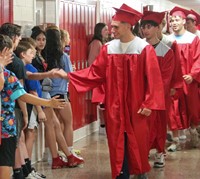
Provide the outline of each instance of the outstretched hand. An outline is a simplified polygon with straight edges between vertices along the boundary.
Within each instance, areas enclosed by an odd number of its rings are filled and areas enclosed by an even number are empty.
[[[137,113],[145,116],[150,116],[150,115],[152,111],[150,109],[146,108],[140,108]]]
[[[53,108],[63,109],[66,105],[68,103],[64,100],[66,99],[59,99],[58,100],[59,96],[53,96],[55,97],[51,98],[50,103],[51,101],[50,106]]]
[[[0,63],[2,67],[4,67],[11,63],[13,58],[12,53],[13,52],[9,51],[11,50],[5,47],[2,51],[0,57]]]
[[[66,79],[67,77],[67,73],[62,69],[55,71],[54,74],[60,77],[61,78],[62,78]]]

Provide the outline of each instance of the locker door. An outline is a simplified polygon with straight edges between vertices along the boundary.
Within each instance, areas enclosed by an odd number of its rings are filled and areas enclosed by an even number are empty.
[[[81,69],[86,68],[87,64],[87,58],[88,40],[88,36],[92,34],[94,27],[96,23],[96,5],[88,5],[74,2],[70,2],[65,0],[60,0],[60,27],[69,31],[71,41],[70,44],[70,58],[72,63],[76,65],[77,70]],[[78,94],[74,88],[71,85],[69,88],[73,114],[73,121],[74,129],[77,129],[96,120],[96,104],[91,104],[91,92],[83,94]]]
[[[13,0],[0,0],[0,24],[2,24],[6,22],[13,22]]]
[[[103,22],[107,24],[109,29],[109,33],[111,30],[111,24],[112,16],[114,15],[115,11],[114,12],[113,8],[105,8],[101,10],[101,14],[100,19],[101,17],[101,22]]]

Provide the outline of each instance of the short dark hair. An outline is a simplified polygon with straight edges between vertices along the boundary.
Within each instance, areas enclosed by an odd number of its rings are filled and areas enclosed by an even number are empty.
[[[11,49],[13,45],[12,41],[8,36],[1,34],[0,35],[0,51],[1,51],[6,47],[9,49]]]
[[[142,27],[148,24],[150,24],[155,27],[160,25],[154,21],[150,20],[144,20],[142,21],[141,22],[140,27]]]
[[[44,34],[46,36],[45,30],[44,32],[39,26],[35,26],[31,29],[32,31],[31,38],[35,39],[36,41],[37,36],[41,34]]]
[[[186,20],[192,20],[190,21],[195,22],[195,20],[193,18],[187,17]]]
[[[8,23],[4,23],[0,28],[0,34],[6,35],[10,37],[12,39],[16,36],[21,36],[21,26],[17,25],[18,24]]]
[[[21,56],[19,55],[23,52],[25,52],[29,49],[33,49],[34,48],[30,43],[28,40],[24,40],[20,41],[15,51],[15,54],[19,57]]]

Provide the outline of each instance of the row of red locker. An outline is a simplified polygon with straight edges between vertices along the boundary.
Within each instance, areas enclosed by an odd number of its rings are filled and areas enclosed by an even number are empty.
[[[87,65],[87,51],[88,43],[93,33],[93,30],[96,23],[96,5],[89,5],[72,2],[64,0],[60,0],[60,12],[59,25],[61,29],[65,29],[69,31],[70,35],[71,42],[70,47],[70,57],[73,64],[75,64],[77,69],[84,69]],[[74,129],[80,128],[96,120],[96,105],[91,103],[90,97],[90,93],[82,94],[78,94],[73,87],[70,87],[70,95],[73,113],[74,120],[73,121]],[[13,0],[0,0],[0,24],[7,22],[13,22]],[[106,23],[110,23],[111,16],[112,16],[111,12],[104,10],[101,15],[101,21]]]

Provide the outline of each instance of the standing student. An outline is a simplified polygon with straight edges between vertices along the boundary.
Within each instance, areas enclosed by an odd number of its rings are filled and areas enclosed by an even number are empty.
[[[88,49],[88,65],[90,66],[94,61],[99,54],[102,46],[107,41],[109,32],[108,30],[108,26],[104,23],[100,23],[102,22],[96,24],[94,30],[94,34],[91,41],[90,41]],[[92,102],[96,102],[100,104],[97,107],[97,108],[99,115],[100,121],[100,125],[101,127],[105,127],[105,123],[104,120],[105,116],[104,115],[105,110],[104,101],[105,100],[104,97],[105,92],[104,85],[99,86],[101,87],[95,88],[93,89],[92,94]]]
[[[17,136],[16,127],[16,121],[14,112],[15,108],[15,100],[19,98],[23,101],[31,104],[38,105],[61,108],[65,105],[64,101],[60,99],[56,99],[46,100],[42,99],[26,93],[23,87],[14,74],[10,71],[6,69],[4,69],[4,73],[5,81],[3,90],[1,92],[2,105],[1,116],[2,120],[1,135],[2,142],[0,146],[0,178],[9,179],[10,179],[10,174],[11,166],[12,168],[15,164],[15,152],[17,143],[16,134]],[[13,45],[11,39],[8,37],[1,35],[0,36],[4,38],[0,38],[0,54],[4,48],[7,47],[10,51],[10,53],[12,53]],[[23,178],[23,176],[20,177]]]
[[[112,173],[112,178],[116,179],[129,179],[130,174],[134,174],[140,179],[147,179],[146,173],[151,169],[148,161],[149,143],[149,130],[147,122],[147,118],[151,113],[152,110],[165,110],[163,84],[156,55],[152,46],[138,37],[134,36],[132,32],[132,28],[139,20],[142,16],[141,13],[124,4],[119,8],[114,8],[116,12],[112,19],[111,25],[113,34],[115,39],[102,47],[99,55],[90,67],[79,71],[70,73],[67,75],[63,72],[63,77],[69,78],[71,83],[74,85],[78,92],[85,92],[105,83],[105,104],[106,118],[105,123],[108,140]]]
[[[198,36],[199,38],[200,36],[200,31],[198,30],[198,26],[200,23],[200,15],[196,12],[192,10],[190,10],[190,14],[187,15],[186,20],[186,29],[190,32]]]
[[[66,144],[68,145],[68,149],[70,153],[73,153],[74,160],[75,160],[77,165],[80,164],[84,163],[84,161],[82,157],[76,156],[76,155],[73,150],[73,117],[70,103],[68,100],[67,94],[68,90],[68,80],[61,78],[52,78],[52,87],[49,93],[52,97],[59,95],[61,99],[65,99],[67,103],[66,107],[64,109],[60,110],[55,110],[56,114],[59,118],[63,122],[64,128],[63,132]],[[55,68],[59,68],[65,70],[63,71],[69,72],[73,71],[73,69],[69,62],[70,62],[69,56],[67,54],[63,53],[62,44],[60,38],[60,32],[57,26],[51,26],[46,29],[46,46],[45,48],[47,64],[47,70],[51,70]]]
[[[196,128],[200,121],[199,113],[199,109],[200,101],[198,91],[198,84],[200,81],[199,75],[200,73],[200,66],[198,65],[200,62],[200,43],[199,38],[195,35],[187,31],[184,27],[186,20],[187,15],[190,14],[190,11],[179,7],[175,7],[170,11],[171,19],[171,25],[173,32],[170,37],[177,41],[179,49],[180,58],[183,83],[183,90],[179,91],[177,95],[178,99],[174,105],[173,109],[178,109],[176,116],[172,116],[176,119],[170,119],[171,124],[173,121],[177,122],[173,124],[174,128],[173,130],[174,142],[174,146],[179,146],[178,131],[180,129],[186,129],[190,127],[191,143],[193,147],[197,147],[199,140],[198,134]]]
[[[159,28],[157,33],[158,37],[162,43],[163,43],[173,50],[174,56],[174,61],[175,61],[173,74],[172,75],[171,87],[170,92],[171,99],[169,105],[168,118],[168,120],[170,115],[171,120],[175,118],[172,117],[176,115],[176,111],[170,109],[173,108],[173,104],[177,102],[176,94],[178,90],[179,91],[182,90],[183,85],[182,84],[182,75],[180,63],[180,56],[177,43],[176,40],[175,40],[171,38],[167,35],[162,32],[166,24],[166,20],[164,18],[161,23],[160,25],[159,23]],[[173,144],[171,144],[168,149],[168,151],[172,152],[177,150],[176,146]],[[167,128],[173,130],[174,128],[173,124],[177,122],[173,122],[169,123],[168,121],[168,125],[171,125]],[[168,131],[168,137],[167,139],[171,141],[173,140],[171,137],[171,131]],[[185,135],[180,135],[179,133],[179,138],[184,140],[185,139]],[[175,127],[176,129],[176,124]]]
[[[167,120],[168,122],[167,114],[169,110],[170,97],[170,93],[172,82],[172,77],[174,70],[174,54],[172,50],[161,41],[160,40],[157,35],[159,29],[159,25],[162,21],[166,13],[162,12],[145,11],[143,16],[141,20],[141,26],[142,32],[147,42],[153,46],[156,52],[157,57],[162,77],[163,84],[164,86],[165,98],[165,102],[166,110],[160,111],[154,111],[149,120],[150,128],[150,149],[156,148],[157,152],[155,154],[154,168],[161,168],[165,166],[165,160],[164,156],[165,152],[165,147],[167,127]]]
[[[5,67],[6,66],[11,63],[12,63],[12,58],[13,58],[11,53],[10,53],[9,49],[5,47],[1,52],[0,57],[0,92],[3,88],[4,86],[4,80],[5,82],[3,70]],[[4,36],[1,36],[1,38],[4,38]]]
[[[66,30],[60,29],[61,39],[63,50],[63,56],[65,59],[70,69],[70,71],[75,71],[76,69],[75,65],[73,65],[69,57],[70,53],[70,48],[69,50],[70,44],[70,36],[68,31]],[[69,87],[69,83],[68,81],[67,88],[67,95],[69,103],[71,102],[70,99]],[[67,106],[67,110],[69,114],[72,114],[72,111],[71,104]],[[71,150],[74,152],[78,155],[82,152],[81,151],[76,149]],[[63,132],[64,131],[64,127],[62,121],[60,121]],[[59,151],[59,155],[60,154],[62,155],[63,153]],[[73,117],[73,115],[70,116]]]
[[[3,48],[0,54],[0,94],[2,89],[3,89],[5,80],[3,70],[7,64],[8,65],[10,63],[12,63],[12,55],[9,50],[9,49],[5,47],[4,50]],[[1,144],[1,123],[2,119],[0,116],[0,146]],[[0,112],[1,110],[1,95],[0,97]],[[1,40],[2,42],[4,37],[4,36],[0,36]]]
[[[94,34],[91,41],[90,40],[88,51],[88,64],[91,65],[96,58],[98,56],[102,46],[104,44],[107,42],[109,31],[108,32],[108,27],[105,23],[101,23],[101,22],[96,24],[94,30]]]
[[[13,175],[15,179],[17,179],[23,176],[23,170],[25,174],[28,168],[30,168],[29,162],[28,155],[25,144],[24,131],[23,131],[27,126],[28,121],[28,117],[26,105],[24,102],[19,99],[18,99],[16,103],[15,110],[15,116],[17,123],[17,137],[18,143],[15,157],[16,157],[15,161],[15,165],[13,169]],[[21,39],[21,26],[20,26],[16,24],[8,23],[3,23],[0,29],[0,33],[9,36],[13,43],[13,50],[15,50],[18,44]],[[26,75],[23,63],[13,52],[13,60],[11,64],[7,65],[7,67],[6,68],[14,73],[22,85],[24,85],[24,81],[26,77]],[[23,161],[25,157],[26,161]]]
[[[53,109],[51,108],[46,108],[48,107],[44,108],[43,109],[47,119],[47,121],[44,121],[45,129],[45,137],[48,148],[49,147],[52,157],[52,169],[62,168],[67,166],[74,167],[82,163],[82,160],[81,160],[71,153],[68,148],[67,144],[63,135],[59,121]],[[46,61],[43,56],[43,51],[45,47],[46,41],[46,35],[44,31],[42,30],[37,26],[35,26],[32,30],[32,32],[31,37],[35,40],[36,44],[36,51],[37,49],[36,56],[32,62],[32,66],[30,63],[29,66],[34,71],[29,71],[28,77],[32,76],[35,79],[40,79],[40,80],[42,87],[42,97],[45,98],[51,98],[50,95],[49,91],[51,90],[51,86],[48,85],[51,85],[43,82],[47,79],[43,79],[40,77],[54,77],[47,73],[46,71],[47,69],[47,65]],[[67,158],[68,162],[64,162],[60,156],[58,155],[58,151],[56,141]]]
[[[36,131],[38,127],[38,122],[39,121],[45,121],[46,117],[43,111],[41,106],[35,106],[35,110],[33,105],[29,104],[27,104],[28,120],[28,124],[26,130],[24,131],[25,135],[25,143],[27,151],[28,156],[24,159],[26,162],[27,158],[29,162],[29,168],[25,172],[23,169],[24,176],[29,178],[33,177],[40,178],[46,178],[46,176],[35,171],[35,169],[32,169],[31,164],[32,152],[36,134]],[[35,56],[35,49],[32,45],[34,45],[34,41],[28,38],[23,38],[19,43],[15,51],[15,53],[22,61],[24,65],[26,70],[29,71],[33,68],[27,65],[30,64]],[[38,81],[32,80],[33,81],[25,79],[25,91],[36,96],[41,97],[40,85]],[[38,117],[38,121],[37,122],[37,115]]]

